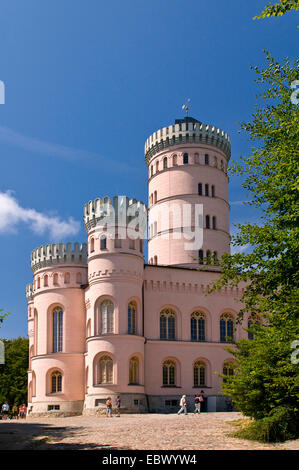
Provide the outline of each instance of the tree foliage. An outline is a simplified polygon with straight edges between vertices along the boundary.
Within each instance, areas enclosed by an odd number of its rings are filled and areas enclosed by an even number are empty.
[[[265,8],[261,14],[253,18],[254,19],[260,19],[268,17],[273,17],[281,16],[285,14],[289,11],[293,10],[297,11],[299,8],[299,1],[297,0],[280,0],[280,2],[273,4],[269,3]]]
[[[27,386],[28,356],[28,339],[26,338],[19,337],[11,340],[3,340],[5,347],[5,364],[0,364],[0,403],[7,401],[11,406],[15,402],[19,404],[27,403]]]
[[[268,427],[275,409],[285,410],[278,416],[285,416],[289,422],[284,429],[286,435],[295,422],[298,430],[298,400],[299,394],[298,365],[291,362],[291,343],[299,337],[298,319],[299,315],[298,267],[299,253],[299,177],[298,172],[299,138],[299,107],[291,101],[291,84],[298,76],[299,61],[295,61],[291,64],[287,58],[282,66],[266,52],[267,67],[261,69],[253,68],[257,76],[256,82],[263,88],[258,97],[263,104],[257,104],[250,123],[241,123],[241,129],[248,133],[251,141],[255,142],[250,155],[231,165],[230,174],[244,177],[243,186],[249,194],[249,205],[260,210],[262,215],[260,223],[237,224],[238,233],[232,237],[232,244],[237,247],[247,245],[251,248],[246,252],[224,255],[221,260],[222,274],[212,289],[244,283],[245,289],[242,297],[243,307],[238,315],[240,320],[246,312],[262,320],[262,324],[251,327],[254,334],[254,340],[236,341],[231,351],[236,361],[235,376],[226,378],[223,384],[224,393],[232,398],[240,411],[257,420],[265,420]],[[272,422],[280,422],[276,415]],[[283,433],[273,433],[281,438]]]

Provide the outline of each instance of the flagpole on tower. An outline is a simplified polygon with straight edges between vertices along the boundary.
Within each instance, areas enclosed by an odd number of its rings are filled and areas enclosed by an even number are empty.
[[[185,109],[186,111],[186,116],[188,119],[189,104],[191,100],[188,98],[184,104],[182,105],[182,109]]]

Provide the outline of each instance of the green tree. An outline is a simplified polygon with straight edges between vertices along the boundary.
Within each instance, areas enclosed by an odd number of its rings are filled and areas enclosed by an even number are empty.
[[[299,1],[297,0],[280,0],[280,2],[273,4],[269,3],[265,8],[261,14],[253,18],[254,19],[260,19],[273,16],[278,17],[276,16],[281,16],[287,13],[288,11],[295,10],[295,11],[299,9]]]
[[[11,406],[15,402],[19,404],[27,403],[27,386],[28,356],[28,339],[20,337],[10,340],[3,340],[5,347],[5,364],[0,365],[0,404],[7,400]]]
[[[258,95],[263,104],[256,106],[251,123],[241,123],[241,128],[248,133],[251,141],[255,142],[250,157],[243,157],[230,168],[230,174],[240,176],[244,179],[243,186],[248,192],[249,200],[246,204],[258,209],[262,213],[260,223],[237,224],[238,232],[232,239],[232,245],[239,247],[247,245],[251,248],[247,252],[224,255],[221,260],[222,274],[213,289],[245,283],[245,289],[242,297],[243,307],[238,315],[240,321],[245,312],[261,318],[263,324],[251,327],[255,340],[236,341],[230,351],[236,359],[235,376],[225,378],[223,385],[224,393],[232,398],[240,411],[258,421],[253,424],[263,430],[263,439],[282,439],[298,432],[298,365],[291,362],[292,349],[291,345],[293,341],[299,339],[298,319],[299,315],[298,267],[299,253],[299,199],[298,195],[299,183],[298,166],[299,144],[299,108],[291,98],[292,91],[291,85],[298,76],[299,61],[295,61],[291,64],[287,58],[282,66],[266,52],[267,67],[261,69],[253,68],[257,75],[256,81],[264,90]]]
[[[6,314],[1,313],[2,311],[3,313],[3,309],[0,309],[0,328],[1,328],[1,326],[4,320],[10,313],[4,313]]]

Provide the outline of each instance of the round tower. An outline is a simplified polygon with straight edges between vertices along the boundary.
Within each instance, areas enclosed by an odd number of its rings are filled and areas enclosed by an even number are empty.
[[[149,264],[170,265],[193,268],[207,263],[211,269],[217,270],[218,259],[226,252],[230,251],[229,220],[228,187],[227,166],[230,156],[230,141],[228,135],[220,129],[203,123],[193,118],[187,117],[176,120],[175,124],[158,130],[148,138],[145,144],[145,158],[149,172],[148,181],[149,203],[149,231],[148,254]]]
[[[131,411],[145,411],[147,407],[144,392],[144,347],[143,324],[143,294],[142,290],[144,263],[144,234],[146,229],[147,211],[144,204],[133,199],[117,196],[112,200],[108,197],[89,202],[84,208],[84,221],[88,236],[88,286],[85,292],[87,313],[86,322],[86,344],[87,350],[85,366],[86,383],[84,413],[94,413],[99,407],[104,409],[107,396],[113,399],[120,394],[122,408]]]
[[[33,414],[43,414],[52,411],[64,414],[78,414],[82,412],[84,397],[84,363],[85,341],[85,319],[84,286],[87,282],[87,245],[61,243],[43,246],[34,250],[31,255],[31,265],[33,273],[33,284],[28,285],[26,291],[28,303],[29,346],[28,413]]]

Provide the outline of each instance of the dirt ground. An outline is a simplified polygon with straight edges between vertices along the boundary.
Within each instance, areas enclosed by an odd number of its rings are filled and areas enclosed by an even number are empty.
[[[190,413],[186,416],[174,414],[166,415],[161,414],[123,415],[119,418],[115,416],[111,418],[90,416],[80,416],[60,418],[51,417],[37,418],[29,418],[22,420],[0,421],[0,450],[110,450],[114,449],[121,450],[162,450],[271,450],[299,450],[299,440],[295,440],[277,444],[265,444],[229,437],[230,433],[237,429],[233,422],[242,418],[241,414],[236,412],[226,413],[203,413],[196,415]]]

